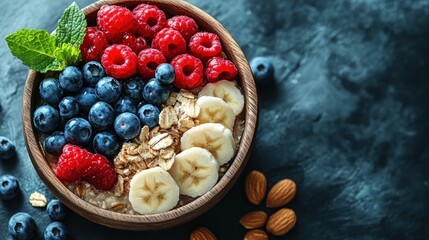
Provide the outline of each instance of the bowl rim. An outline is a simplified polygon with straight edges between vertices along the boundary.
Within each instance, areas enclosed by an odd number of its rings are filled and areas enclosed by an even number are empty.
[[[155,225],[160,224],[158,229],[169,227],[183,223],[202,214],[216,204],[231,188],[246,165],[250,149],[253,142],[257,123],[258,103],[255,83],[249,65],[243,52],[232,36],[218,21],[209,14],[188,2],[184,1],[154,0],[102,0],[93,3],[82,9],[86,16],[97,11],[103,5],[137,4],[141,3],[169,5],[179,8],[187,15],[199,16],[198,22],[206,22],[220,38],[224,47],[227,41],[229,48],[226,52],[231,60],[236,64],[241,80],[241,86],[245,97],[244,118],[244,129],[237,152],[227,171],[211,190],[188,204],[163,213],[144,215],[135,215],[120,213],[100,208],[89,203],[80,198],[65,186],[55,175],[46,158],[33,126],[32,116],[33,92],[36,77],[39,73],[33,70],[29,70],[24,88],[22,107],[22,118],[24,137],[30,159],[39,176],[54,194],[68,207],[82,216],[94,222],[110,227],[133,230],[153,230],[147,225]],[[173,223],[172,221],[182,217],[186,218],[184,222]],[[115,221],[120,221],[125,224],[131,224],[130,227],[120,226]],[[161,224],[170,222],[174,225],[165,226]],[[216,199],[216,195],[221,195]]]

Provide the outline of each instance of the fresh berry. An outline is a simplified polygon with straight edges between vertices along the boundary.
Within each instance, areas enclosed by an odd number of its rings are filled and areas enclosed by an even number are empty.
[[[166,62],[166,60],[163,54],[159,50],[151,48],[149,48],[141,51],[138,56],[138,72],[139,74],[142,78],[147,80],[153,78],[155,75],[155,71],[158,65],[159,65]]]
[[[81,71],[77,68],[73,66],[67,66],[59,75],[59,81],[61,86],[65,91],[72,92],[76,92],[80,90],[82,88],[83,84],[83,77]]]
[[[0,199],[3,200],[10,200],[16,197],[19,193],[19,184],[17,178],[11,175],[7,174],[6,174],[0,177]]]
[[[86,145],[90,140],[92,135],[92,128],[89,122],[86,120],[82,118],[73,118],[66,123],[64,133],[65,138],[68,143],[71,143],[80,146]]]
[[[117,180],[117,174],[115,169],[112,163],[108,161],[105,157],[98,154],[95,155],[98,155],[99,160],[96,161],[92,163],[91,168],[95,173],[95,174],[87,176],[84,177],[84,181],[85,180],[91,184],[96,188],[102,190],[108,190],[112,188],[115,184]]]
[[[44,141],[44,148],[49,154],[56,155],[60,155],[62,152],[63,147],[67,144],[65,143],[67,143],[63,132],[62,132],[56,131],[58,132],[54,132],[51,136],[47,137]]]
[[[130,47],[120,44],[115,44],[106,48],[102,56],[102,63],[108,75],[117,78],[127,78],[133,76],[137,71],[137,56]]]
[[[108,41],[113,42],[119,42],[126,33],[134,34],[136,29],[136,21],[133,16],[132,12],[128,9],[124,7],[112,5],[103,5],[100,9],[97,14],[97,25],[105,34]]]
[[[186,53],[186,42],[185,40],[179,32],[173,29],[171,29],[165,28],[156,34],[156,35],[152,42],[152,48],[160,50],[163,53],[167,60],[171,60],[172,59],[176,56],[181,54]]]
[[[84,78],[84,82],[89,86],[94,87],[100,79],[106,76],[106,73],[103,67],[100,62],[94,61],[90,61],[85,64],[82,69],[82,73]]]
[[[157,33],[167,26],[167,21],[164,12],[154,5],[140,4],[132,12],[134,16],[137,21],[137,31],[141,36],[146,37],[150,39],[154,37]]]
[[[158,105],[165,103],[168,98],[170,93],[169,88],[165,85],[161,84],[156,78],[153,78],[146,84],[143,90],[143,96],[146,101],[151,104]]]
[[[60,116],[64,119],[70,119],[76,116],[79,112],[79,105],[77,101],[74,97],[66,96],[61,101],[58,106]]]
[[[138,110],[143,106],[147,104],[147,101],[146,103],[143,99],[142,101],[138,103],[137,107],[137,111]]]
[[[118,153],[120,149],[120,146],[117,140],[115,135],[109,132],[101,132],[97,134],[96,134],[93,140],[93,147],[95,151],[95,152],[107,157],[108,158],[113,159]]]
[[[101,100],[109,103],[113,103],[117,101],[121,95],[121,84],[115,79],[111,77],[104,77],[97,83],[96,88],[96,93],[97,97]]]
[[[113,107],[109,104],[105,102],[101,101],[99,101],[91,107],[91,108],[88,115],[88,119],[91,124],[95,129],[100,130],[105,130],[112,125],[115,117],[115,115]]]
[[[237,75],[237,69],[233,62],[227,60],[220,57],[212,57],[207,63],[205,73],[206,77],[209,82],[216,82],[220,80],[234,80]]]
[[[34,220],[29,214],[23,212],[19,212],[15,214],[9,219],[8,226],[8,230],[10,234],[11,234],[13,238],[21,240],[29,240],[34,238],[36,234],[36,224]]]
[[[1,136],[0,137],[0,160],[3,160],[10,159],[15,156],[16,152],[16,149],[14,143],[9,139],[5,137]]]
[[[175,16],[167,20],[168,27],[169,27],[180,32],[180,33],[187,42],[191,37],[192,36],[198,32],[198,26],[196,22],[191,18],[187,16],[182,15],[176,16]]]
[[[67,239],[68,231],[67,227],[62,223],[60,222],[51,222],[46,228],[44,232],[44,240],[63,240]]]
[[[123,139],[128,140],[136,137],[139,135],[141,127],[139,118],[134,114],[133,113],[125,112],[117,116],[115,120],[114,127],[116,134]]]
[[[171,65],[172,65],[175,71],[176,76],[173,85],[178,88],[191,89],[197,87],[203,83],[203,66],[200,60],[197,58],[188,54],[183,54],[176,57],[171,61]]]
[[[104,49],[108,47],[108,42],[104,33],[96,28],[97,27],[88,27],[86,30],[86,34],[84,38],[83,42],[80,47],[81,52],[83,61],[85,62],[94,61],[99,61],[101,58]]]
[[[120,98],[115,105],[115,114],[118,115],[124,112],[129,112],[135,114],[137,113],[137,109],[134,102],[130,97],[125,96],[121,98]]]
[[[256,84],[262,86],[268,83],[272,80],[273,80],[274,72],[274,68],[272,63],[271,60],[265,57],[255,57],[250,61],[250,65]]]
[[[155,71],[155,78],[162,84],[166,84],[164,85],[170,84],[174,81],[175,77],[175,73],[174,69],[172,65],[167,63],[163,63],[158,66]]]
[[[58,80],[54,78],[46,78],[40,83],[39,88],[39,93],[41,98],[47,103],[53,105],[57,105],[63,97],[64,93],[63,89],[62,89]]]
[[[42,105],[35,110],[33,118],[33,122],[34,126],[38,131],[42,132],[47,133],[51,132],[56,129],[59,124],[60,118],[58,111],[56,109],[49,105]]]
[[[68,211],[67,207],[63,204],[57,199],[53,199],[47,204],[46,209],[46,211],[48,215],[51,219],[55,221],[64,220],[67,215]]]
[[[159,119],[160,110],[155,106],[151,104],[144,104],[138,111],[138,116],[140,120],[142,126],[146,125],[150,128],[152,128],[158,125]]]
[[[98,98],[96,94],[95,88],[89,87],[83,87],[75,97],[79,105],[79,109],[84,113],[87,114],[92,106],[93,105],[98,101]]]
[[[133,35],[129,34],[125,34],[122,39],[121,44],[129,46],[137,55],[141,50],[148,48],[148,46],[144,38],[142,37],[137,37]]]
[[[136,76],[134,76],[124,81],[123,82],[123,93],[124,95],[129,97],[136,102],[138,102],[142,100],[143,96],[142,97],[142,92],[144,85],[144,81],[138,77]]]
[[[203,60],[204,62],[212,57],[216,56],[222,52],[222,48],[221,43],[219,38],[216,34],[212,33],[204,32],[198,32],[190,38],[188,46],[191,54]]]

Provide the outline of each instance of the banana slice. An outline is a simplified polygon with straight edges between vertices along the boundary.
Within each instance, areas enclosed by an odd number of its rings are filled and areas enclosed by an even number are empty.
[[[223,125],[232,131],[234,124],[235,120],[235,116],[234,112],[231,107],[220,98],[216,97],[208,96],[201,96],[197,101],[197,103],[200,107],[200,112],[197,119],[198,119],[200,123],[219,123]]]
[[[240,91],[235,85],[235,83],[227,80],[223,80],[213,83],[209,83],[199,92],[199,97],[204,96],[211,96],[218,97],[225,101],[229,105],[230,105],[234,112],[235,116],[239,115],[242,111],[244,106],[244,97]]]
[[[192,147],[178,154],[172,167],[169,172],[179,186],[180,193],[186,195],[193,197],[197,197],[202,195],[211,189],[216,184],[218,177],[219,164],[210,152],[205,149],[197,147]]]
[[[177,184],[168,172],[159,167],[156,167],[144,170],[134,175],[130,183],[129,200],[134,210],[139,213],[144,214],[152,214],[165,212],[176,206],[179,200],[179,188]]]
[[[181,138],[181,151],[194,147],[198,147],[203,148],[207,150],[213,155],[220,165],[227,163],[234,155],[234,141],[232,133],[229,129],[225,128],[222,124],[216,123],[205,123],[192,128],[185,132]]]

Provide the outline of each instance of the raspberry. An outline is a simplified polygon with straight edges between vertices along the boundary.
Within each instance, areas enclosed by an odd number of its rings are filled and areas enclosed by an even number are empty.
[[[216,56],[222,52],[222,48],[221,43],[219,38],[216,34],[205,32],[198,32],[190,38],[188,46],[191,54],[199,58],[204,62],[210,58]]]
[[[104,163],[100,161],[97,166],[97,171],[92,175],[91,175],[84,177],[84,181],[85,180],[94,186],[95,188],[103,190],[108,190],[112,188],[116,182],[117,180],[117,176],[116,172],[114,168],[110,162]]]
[[[206,67],[205,73],[206,77],[209,82],[216,82],[220,80],[226,79],[227,80],[233,80],[237,75],[237,69],[233,62],[227,60],[220,57],[213,57],[207,62]]]
[[[188,54],[177,55],[171,62],[171,65],[174,67],[176,76],[173,85],[178,88],[192,89],[202,84],[203,80],[203,66],[200,60],[197,58]]]
[[[131,48],[125,45],[115,44],[106,48],[102,56],[102,64],[104,67],[107,74],[115,78],[127,78],[133,76],[137,71],[137,55],[133,52]]]
[[[167,23],[169,27],[180,32],[180,33],[187,42],[194,34],[195,34],[199,31],[197,23],[191,18],[190,17],[181,15],[182,16],[175,16],[169,19]]]
[[[81,52],[83,61],[87,62],[95,60],[95,61],[99,61],[105,48],[108,46],[108,41],[107,41],[104,33],[96,28],[97,27],[90,27],[86,28],[86,33],[83,42],[80,47]]]
[[[155,71],[158,65],[159,65],[166,62],[166,60],[163,54],[158,50],[152,48],[148,48],[141,51],[138,56],[138,72],[141,78],[148,80],[154,77],[155,75]]]
[[[181,54],[186,53],[186,42],[182,36],[178,31],[171,29],[166,28],[157,33],[155,37],[152,42],[152,48],[158,49],[159,50],[163,53],[167,60],[171,60],[172,59],[176,56]]]
[[[121,43],[128,46],[137,54],[142,50],[148,48],[147,44],[144,38],[142,37],[136,37],[133,35],[129,34],[125,34],[123,38]]]
[[[134,16],[137,21],[137,31],[141,36],[146,37],[151,39],[161,30],[167,26],[167,22],[166,18],[165,13],[156,6],[144,4],[140,4],[132,12]]]
[[[136,30],[137,23],[133,16],[132,12],[128,9],[124,7],[112,5],[103,5],[100,9],[97,14],[97,25],[106,35],[107,40],[111,42],[119,42],[126,33],[134,34]]]

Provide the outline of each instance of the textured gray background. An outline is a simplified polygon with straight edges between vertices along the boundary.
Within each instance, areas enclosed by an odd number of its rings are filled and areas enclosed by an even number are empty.
[[[298,216],[297,226],[285,237],[272,239],[429,239],[429,103],[429,0],[355,0],[351,1],[293,0],[259,0],[215,1],[192,0],[191,2],[213,15],[233,34],[249,58],[259,55],[269,56],[276,65],[276,83],[259,91],[261,120],[255,147],[246,171],[257,168],[265,172],[271,185],[285,176],[294,179],[298,185],[298,195],[289,207],[295,210]],[[29,194],[36,190],[46,194],[50,200],[53,196],[40,180],[32,167],[24,146],[21,123],[21,96],[27,68],[11,56],[3,39],[7,34],[24,27],[53,30],[63,10],[72,1],[28,0],[0,0],[0,31],[0,74],[1,94],[0,134],[10,137],[17,144],[18,156],[14,161],[0,163],[0,174],[8,172],[19,177],[23,193],[13,202],[0,202],[0,237],[10,239],[6,228],[9,217],[17,211],[28,211],[36,220],[41,233],[50,221],[43,209],[32,208],[27,202]],[[187,239],[191,230],[198,226],[206,226],[213,230],[219,239],[241,239],[245,232],[238,223],[239,217],[247,211],[264,207],[252,207],[244,198],[243,177],[221,203],[199,219],[174,229],[157,232],[125,232],[106,228],[92,223],[75,214],[70,214],[65,222],[71,233],[71,239],[128,239]],[[78,4],[82,7],[93,1],[79,0]]]

